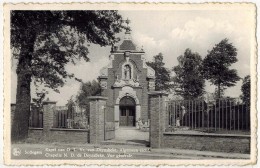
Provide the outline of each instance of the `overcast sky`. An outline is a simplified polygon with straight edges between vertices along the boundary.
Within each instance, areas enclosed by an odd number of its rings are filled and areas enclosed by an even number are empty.
[[[119,11],[123,18],[129,18],[131,21],[130,26],[132,30],[132,38],[135,44],[140,47],[143,46],[147,60],[151,60],[153,56],[160,52],[163,54],[166,65],[169,69],[178,64],[177,59],[178,56],[183,54],[186,48],[190,48],[194,52],[198,52],[203,58],[207,55],[207,51],[212,49],[215,44],[219,43],[222,39],[227,38],[237,48],[238,52],[238,62],[231,66],[238,70],[238,75],[242,78],[250,74],[250,46],[251,48],[250,40],[253,29],[252,25],[248,19],[251,15],[250,11],[242,10],[223,11],[219,10],[215,11],[209,10],[193,10],[195,11],[187,10],[183,11],[177,10],[179,11]],[[91,61],[87,63],[82,61],[75,66],[71,65],[66,66],[69,72],[74,72],[77,77],[81,78],[84,82],[95,79],[98,77],[100,69],[108,63],[108,57],[110,53],[110,47],[101,47],[92,45],[90,48],[90,52],[89,57]],[[57,105],[65,105],[68,99],[72,96],[77,95],[80,85],[79,83],[73,80],[68,80],[66,85],[60,89],[60,94],[50,90],[47,96],[52,100],[57,101]],[[229,88],[226,90],[225,95],[233,97],[238,97],[241,93],[240,89],[242,81],[239,81],[235,87]],[[15,68],[14,64],[12,67],[12,91],[11,95],[13,104],[15,101],[17,77],[15,73]],[[215,87],[207,83],[206,90],[208,92],[213,92]],[[32,97],[34,92],[35,88],[32,85]]]

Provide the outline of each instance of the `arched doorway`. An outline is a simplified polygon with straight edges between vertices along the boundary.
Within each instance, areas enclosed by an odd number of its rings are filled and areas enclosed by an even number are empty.
[[[122,98],[121,99],[119,103],[120,116],[119,117],[119,126],[127,126],[131,127],[135,126],[136,120],[135,122],[136,114],[136,104],[135,100],[131,97],[130,96],[126,96]]]

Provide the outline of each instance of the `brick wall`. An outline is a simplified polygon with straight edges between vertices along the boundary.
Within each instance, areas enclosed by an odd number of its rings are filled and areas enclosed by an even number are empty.
[[[159,108],[158,104],[157,97],[150,96],[149,101],[150,109],[150,117],[151,115],[150,124],[150,136],[149,134],[150,140],[150,146],[155,148],[160,147],[160,137],[159,137],[161,133],[160,132],[159,125],[160,123],[159,116],[158,114],[160,109]]]
[[[165,105],[167,94],[164,93],[159,91],[149,92],[149,104],[150,122],[150,146],[153,148],[158,148],[162,147],[163,143],[163,132],[165,129],[166,110]]]
[[[43,130],[45,133],[43,134],[47,135],[49,133],[49,129],[53,127],[54,125],[54,113],[56,105],[56,102],[55,101],[51,101],[47,100],[49,101],[44,101],[43,104]]]
[[[174,148],[194,150],[209,151],[221,152],[236,153],[250,153],[250,135],[241,135],[219,134],[204,134],[192,133],[194,134],[189,133],[185,134],[185,133],[164,132],[167,125],[168,125],[167,118],[168,120],[167,112],[165,109],[165,101],[164,97],[166,96],[161,92],[155,91],[149,93],[149,109],[151,121],[150,124],[150,146],[153,148]]]
[[[192,134],[180,134],[168,133],[164,133],[163,137],[162,146],[162,147],[167,148],[171,148],[188,149],[192,150],[209,151],[221,152],[234,153],[250,153],[250,136],[244,135],[238,136],[240,135],[224,135],[214,134],[210,135]]]
[[[28,138],[29,138],[33,139],[37,141],[38,140],[42,140],[43,138],[43,129],[39,128],[29,128],[28,134]]]
[[[142,87],[143,88],[134,88],[137,94],[137,98],[138,98],[141,105],[141,118],[145,120],[146,122],[148,119],[148,98],[147,91],[148,93],[147,69],[143,69],[143,61],[141,58],[141,54],[139,53],[131,53],[129,60],[134,66],[134,72],[133,77],[135,78],[138,73],[139,77],[139,82]],[[125,57],[123,52],[122,54],[116,54],[114,55],[114,59],[112,62],[112,67],[114,68],[109,68],[108,71],[107,85],[107,89],[103,90],[101,95],[107,97],[108,97],[107,105],[112,107],[115,104],[120,90],[121,92],[122,88],[113,88],[113,86],[115,82],[115,76],[119,75],[118,76],[120,79],[122,75],[122,65],[125,61]],[[113,121],[114,119],[114,109],[110,108],[107,113],[108,114],[106,117],[107,121]]]
[[[44,108],[43,117],[43,128],[30,128],[28,132],[28,136],[30,140],[33,140],[37,142],[45,141],[48,142],[62,142],[77,143],[79,142],[84,143],[88,143],[89,141],[89,130],[85,129],[65,129],[53,128],[54,122],[54,113],[56,105],[56,102],[47,100],[43,104],[43,110]]]
[[[49,141],[53,141],[57,142],[57,139],[60,142],[75,142],[88,143],[89,141],[89,132],[88,130],[72,129],[51,129],[50,132],[51,136],[49,136]]]
[[[104,124],[105,126],[104,116],[106,104],[107,99],[106,97],[96,96],[90,96],[92,97],[88,97],[90,101],[90,129],[89,137],[90,135],[90,143],[98,144],[99,142],[104,141]]]
[[[37,141],[38,140],[49,142],[55,142],[74,143],[89,143],[89,132],[88,130],[78,129],[59,129],[53,128],[49,130],[49,132],[48,136],[45,136],[43,129],[29,129],[29,132],[28,137]]]

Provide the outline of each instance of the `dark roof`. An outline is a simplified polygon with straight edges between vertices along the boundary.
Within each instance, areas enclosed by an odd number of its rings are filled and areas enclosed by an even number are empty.
[[[119,49],[122,50],[136,50],[136,46],[133,44],[132,40],[124,40],[122,44],[120,45]]]

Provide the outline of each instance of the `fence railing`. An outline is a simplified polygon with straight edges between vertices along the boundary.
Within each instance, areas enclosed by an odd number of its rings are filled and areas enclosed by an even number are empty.
[[[59,128],[78,129],[88,129],[89,127],[89,107],[87,106],[80,107],[76,106],[69,107],[63,106],[56,106],[55,112],[54,123],[53,127],[55,128]]]
[[[29,127],[36,128],[43,128],[43,111],[39,108],[35,106],[31,106],[29,121]]]
[[[64,106],[56,106],[56,108],[54,114],[54,127],[57,128],[68,128],[68,124],[69,125],[67,121],[71,118],[68,117],[68,107]]]
[[[191,130],[204,132],[225,133],[233,133],[240,132],[238,133],[244,132],[249,133],[250,127],[250,107],[242,103],[239,98],[227,98],[225,99],[220,99],[212,101],[198,100],[174,100],[168,101],[166,106],[168,115],[168,120],[169,126],[165,131]]]

